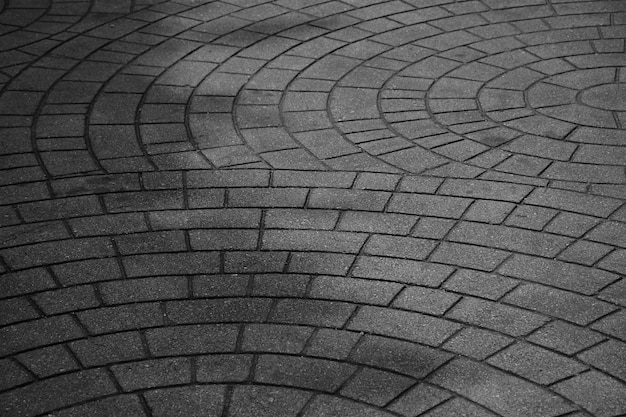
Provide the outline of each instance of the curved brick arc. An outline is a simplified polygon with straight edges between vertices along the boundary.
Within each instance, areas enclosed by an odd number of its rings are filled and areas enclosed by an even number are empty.
[[[626,8],[618,1],[586,2],[404,1],[291,1],[128,0],[54,1],[0,1],[0,130],[2,171],[0,190],[0,339],[0,410],[8,416],[78,415],[137,416],[453,416],[618,416],[626,413],[625,261],[624,150],[626,114],[621,103],[626,77],[623,36]]]

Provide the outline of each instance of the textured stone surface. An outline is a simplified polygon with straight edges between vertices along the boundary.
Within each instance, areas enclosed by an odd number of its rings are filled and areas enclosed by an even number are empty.
[[[622,1],[268,0],[30,0],[0,1],[0,403],[1,416],[193,416],[616,417],[626,414],[625,356],[626,302],[626,107],[625,8]]]

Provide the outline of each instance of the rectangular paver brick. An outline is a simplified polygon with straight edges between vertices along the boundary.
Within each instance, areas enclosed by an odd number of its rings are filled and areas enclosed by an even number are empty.
[[[83,332],[73,319],[68,315],[62,315],[6,326],[0,329],[0,336],[3,340],[3,344],[0,348],[0,353],[4,356],[33,348],[80,338],[84,336]]]
[[[583,294],[590,295],[614,281],[618,279],[618,276],[612,273],[596,269],[583,266],[550,259],[543,259],[522,255],[515,255],[502,266],[499,268],[499,272],[504,275],[536,282],[543,284],[561,288]]]
[[[409,342],[399,340],[395,340],[391,338],[372,335],[366,335],[361,342],[350,356],[351,361],[390,370],[416,378],[422,378],[429,374],[451,358],[451,354],[443,352],[439,350]]]
[[[37,382],[15,390],[4,393],[0,398],[0,410],[4,415],[21,416],[31,416],[44,414],[56,409],[73,405],[116,393],[116,387],[104,369],[92,369],[55,377]]]
[[[154,229],[183,229],[206,228],[257,228],[260,226],[261,214],[261,210],[257,209],[248,209],[233,208],[229,209],[207,209],[176,211],[167,211],[153,212],[149,213],[150,223]]]
[[[356,255],[348,254],[331,253],[317,252],[294,252],[288,266],[288,271],[294,273],[318,274],[341,275],[345,275],[351,265],[354,261]]]
[[[259,358],[255,371],[255,380],[259,382],[299,387],[329,392],[333,392],[341,386],[356,370],[355,366],[344,363],[320,359],[301,357],[290,357],[284,356],[262,355]]]
[[[77,316],[82,324],[92,333],[98,334],[131,330],[140,328],[160,326],[164,324],[164,318],[159,303],[139,303],[88,310],[77,313]]]
[[[223,382],[228,381],[239,382],[244,380],[248,377],[252,363],[252,355],[239,354],[231,355],[222,354],[220,355],[209,355],[198,358],[197,363],[196,377],[199,382]]]
[[[245,326],[242,342],[242,348],[244,351],[275,352],[295,354],[299,354],[304,348],[305,344],[311,335],[313,331],[311,327],[266,324],[250,324]]]
[[[288,230],[266,230],[263,235],[261,247],[266,250],[284,250],[307,251],[331,252],[350,253],[358,253],[368,235],[361,233],[326,231]]]
[[[527,284],[519,287],[505,297],[504,300],[509,303],[531,310],[537,311],[543,314],[560,318],[584,326],[616,309],[610,304],[599,301],[594,298],[536,284]]]
[[[52,222],[25,224],[12,226],[8,226],[0,228],[0,248],[7,248],[27,244],[33,244],[48,241],[66,239],[70,237],[68,232],[64,225],[61,221],[54,221]]]
[[[438,191],[438,194],[447,195],[505,201],[520,202],[525,196],[529,194],[532,189],[530,186],[519,184],[503,183],[491,181],[472,180],[460,179],[447,179]]]
[[[192,249],[197,250],[253,250],[257,248],[257,244],[259,232],[255,230],[227,229],[216,229],[206,230],[193,230],[189,232],[190,242]]]
[[[157,254],[126,256],[122,261],[125,269],[129,277],[189,274],[218,273],[220,269],[220,260],[217,252],[192,252],[194,253]]]
[[[409,378],[385,371],[368,368],[363,368],[341,389],[340,393],[348,397],[379,406],[383,406],[396,397],[412,385],[414,382],[413,378]]]
[[[191,367],[188,358],[165,358],[161,359],[116,365],[112,366],[111,369],[117,380],[125,391],[133,391],[142,389],[181,384],[189,384],[191,381]]]
[[[51,291],[42,292],[34,295],[33,299],[40,308],[47,314],[55,314],[74,311],[89,308],[98,307],[100,304],[96,296],[93,286],[87,285],[68,287]]]
[[[310,197],[308,207],[317,208],[354,210],[377,211],[382,211],[391,194],[389,192],[362,190],[347,190],[337,189],[321,188],[319,189],[312,189]]]
[[[502,415],[556,417],[574,409],[574,407],[563,399],[521,379],[481,364],[462,359],[458,359],[451,362],[440,369],[431,377],[432,382],[443,387],[460,394]]]
[[[118,362],[141,359],[145,356],[144,349],[141,338],[138,332],[126,332],[87,338],[69,344],[70,348],[76,355],[82,364],[87,367],[93,367]]]
[[[402,288],[402,284],[396,283],[340,277],[321,276],[313,279],[309,293],[309,298],[332,299],[360,303],[387,305]]]
[[[417,313],[385,308],[365,306],[360,309],[348,325],[348,329],[389,336],[434,346],[438,346],[446,339],[462,327],[455,323]]]
[[[535,189],[523,202],[530,204],[554,208],[562,210],[572,211],[577,213],[586,214],[594,216],[607,217],[622,204],[619,200],[611,198],[578,193],[565,190],[541,188],[543,189]]]
[[[430,260],[434,262],[447,264],[486,271],[492,271],[498,267],[506,258],[510,256],[509,252],[496,249],[448,242],[443,242],[437,247]]]
[[[288,259],[288,252],[273,252],[251,251],[234,251],[232,252],[226,252],[224,258],[224,272],[229,273],[272,273],[283,272]]]
[[[467,323],[483,327],[513,336],[521,336],[529,333],[544,324],[548,319],[542,316],[516,308],[477,299],[465,298],[454,307],[446,316]]]
[[[353,276],[362,278],[375,279],[435,287],[441,284],[455,269],[445,265],[440,265],[411,260],[397,259],[382,257],[365,256],[359,258],[354,269]]]
[[[166,190],[134,192],[112,194],[108,194],[104,196],[105,204],[109,212],[129,212],[155,210],[183,209],[183,195],[182,191]]]
[[[427,216],[452,218],[456,219],[460,218],[472,201],[472,200],[465,198],[427,195],[403,194],[397,194],[393,196],[388,209],[391,212],[413,214]]]
[[[191,188],[224,188],[247,187],[269,187],[270,175],[269,171],[245,170],[235,170],[233,171],[190,171],[187,175],[187,186]]]
[[[269,229],[303,229],[330,230],[334,228],[339,216],[339,212],[334,210],[298,209],[268,209],[265,214],[264,221],[265,227]]]
[[[150,351],[156,356],[184,355],[221,352],[230,352],[234,351],[238,331],[236,325],[212,324],[194,325],[160,328],[147,330],[146,335]]]
[[[73,197],[36,202],[27,203],[17,206],[20,212],[26,222],[50,220],[55,219],[61,219],[98,214],[102,212],[102,208],[100,206],[96,196],[84,196],[82,197]]]
[[[539,232],[514,228],[505,226],[494,225],[465,222],[461,222],[454,228],[448,236],[448,239],[452,241],[502,249],[512,251],[525,253],[547,257],[553,257],[571,243],[571,239],[565,237],[547,234]]]
[[[232,322],[264,322],[270,310],[270,299],[258,298],[249,299],[243,298],[221,298],[219,299],[212,299],[169,301],[166,303],[167,315],[172,322],[181,324],[190,323],[209,323]]]
[[[354,310],[355,306],[349,303],[334,301],[285,299],[278,302],[274,311],[270,318],[271,322],[310,325],[320,327],[326,327],[339,328],[344,325]]]
[[[394,236],[376,235],[372,235],[364,248],[364,253],[372,255],[396,257],[418,260],[425,260],[437,245],[437,241],[410,237]]]
[[[337,227],[340,230],[359,232],[378,233],[398,235],[407,235],[419,218],[413,215],[398,214],[357,211],[348,211],[343,213]]]
[[[66,240],[33,244],[11,249],[5,249],[0,252],[8,264],[13,268],[18,269],[57,263],[61,261],[67,261],[114,256],[113,249],[110,239],[102,238],[83,238],[79,239]]]
[[[265,189],[255,188],[235,188],[230,191],[228,203],[230,207],[304,207],[305,200],[308,192],[308,189],[292,188],[269,188]]]
[[[99,285],[100,293],[103,299],[106,304],[122,304],[178,298],[184,298],[188,295],[187,282],[187,278],[174,276],[172,277],[155,277],[125,280],[119,280],[104,282]]]

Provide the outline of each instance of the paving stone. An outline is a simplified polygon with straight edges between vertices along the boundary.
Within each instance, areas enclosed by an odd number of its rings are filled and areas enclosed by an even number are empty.
[[[626,410],[626,405],[624,399],[626,392],[623,384],[612,378],[596,371],[590,371],[563,382],[556,384],[554,390],[560,394],[581,406],[595,415],[602,416],[618,415],[622,413]]]
[[[526,203],[558,209],[576,212],[577,213],[605,217],[609,215],[621,205],[617,200],[596,196],[585,195],[564,190],[548,189],[536,189],[523,201]]]
[[[346,359],[361,336],[359,333],[340,330],[322,328],[316,331],[308,343],[305,351],[307,355],[318,357],[323,357],[331,359]]]
[[[445,352],[416,344],[390,338],[372,335],[367,335],[351,354],[350,359],[358,363],[362,363],[386,370],[392,371],[415,378],[422,378],[429,374],[449,360],[452,356]]]
[[[615,340],[610,340],[578,355],[577,357],[583,361],[594,366],[623,381],[625,376],[624,367],[624,349],[626,349],[626,344]]]
[[[294,300],[286,299],[278,302],[270,317],[271,322],[297,324],[321,327],[340,328],[344,325],[356,307],[344,302],[316,300]]]
[[[399,214],[351,211],[345,211],[341,217],[337,226],[338,230],[344,230],[356,232],[362,232],[377,233],[399,235],[407,235],[411,229],[415,224],[418,218],[416,216]],[[309,213],[313,210],[308,210]]]
[[[544,324],[548,319],[540,315],[504,305],[476,299],[464,298],[450,311],[445,315],[447,317],[471,324],[483,327],[513,336],[521,336],[529,333]]]
[[[545,349],[522,343],[516,343],[488,359],[488,363],[502,369],[507,370],[541,384],[550,384],[562,379],[578,374],[586,369],[586,367],[569,358],[554,353]]]
[[[510,254],[509,252],[469,245],[458,244],[454,243],[442,242],[437,248],[430,258],[433,262],[452,264],[456,266],[465,267],[487,271],[492,271],[506,259]]]
[[[604,339],[600,334],[591,330],[558,320],[548,324],[527,337],[529,341],[564,353],[570,355],[596,344]]]
[[[471,203],[471,200],[464,198],[435,196],[423,195],[401,194],[397,194],[392,197],[388,210],[393,212],[426,216],[434,216],[458,219]]]
[[[345,275],[348,270],[355,260],[355,255],[317,252],[298,252],[292,254],[287,269],[288,272],[296,273],[317,274],[340,275]]]
[[[145,354],[142,342],[138,332],[128,332],[94,337],[70,343],[69,346],[83,366],[92,367],[119,362],[139,359],[144,358]]]
[[[124,413],[130,417],[145,417],[146,415],[143,409],[140,401],[138,397],[131,395],[116,395],[116,396],[98,400],[91,401],[83,405],[75,406],[56,412],[49,414],[56,417],[76,417],[82,415],[90,415],[100,417]]]
[[[366,244],[363,250],[364,253],[372,255],[398,257],[419,260],[425,260],[431,252],[435,249],[436,245],[435,241],[409,237],[402,237],[379,235],[372,235]]]
[[[184,298],[187,294],[187,280],[182,277],[152,277],[148,278],[119,281],[112,281],[101,283],[99,287],[100,293],[105,303],[110,304],[121,304],[137,302],[175,298]]]
[[[460,269],[447,280],[443,287],[454,292],[466,294],[491,300],[497,300],[509,292],[520,283],[516,280],[512,279],[496,274],[492,274],[476,271],[464,269]]]
[[[400,284],[377,282],[366,280],[346,278],[326,277],[314,277],[310,288],[309,297],[313,298],[328,299],[361,303],[368,303],[382,305],[387,305],[402,288]]]
[[[158,356],[182,355],[221,352],[233,352],[236,339],[237,331],[235,325],[227,325],[217,324],[215,325],[195,325],[171,327],[167,327],[147,330],[146,335],[149,349],[152,354]]]
[[[268,316],[270,305],[269,299],[258,298],[254,299],[240,298],[219,298],[217,299],[204,299],[192,300],[170,301],[166,303],[167,316],[170,321],[176,323],[210,323],[233,322],[262,322]]]
[[[330,230],[334,228],[339,216],[339,212],[330,210],[294,209],[270,209],[265,212],[264,222],[266,228],[277,229],[302,229],[325,230]]]
[[[357,399],[375,405],[382,406],[386,404],[414,383],[413,379],[397,375],[384,371],[374,370],[370,368],[364,368],[359,372],[341,389],[340,393],[348,397]]]
[[[350,190],[328,189],[321,188],[312,190],[308,202],[308,207],[313,208],[355,210],[382,211],[390,196],[389,192],[362,190]]]
[[[90,308],[97,307],[101,304],[97,298],[93,287],[86,285],[78,286],[39,293],[33,296],[35,303],[47,314],[56,314]]]
[[[26,383],[31,381],[32,377],[28,374],[29,373],[15,362],[5,359],[0,362],[0,368],[3,372],[2,377],[0,380],[0,385],[3,391]]]
[[[252,294],[258,296],[286,296],[299,297],[303,296],[309,281],[308,277],[304,275],[288,274],[261,274],[254,276],[252,288]]]
[[[450,398],[450,394],[444,391],[429,385],[423,383],[419,383],[393,402],[392,404],[387,407],[390,411],[397,412],[404,416],[408,416],[427,411],[437,405]]]
[[[586,325],[600,317],[605,315],[614,310],[614,307],[609,304],[601,302],[592,298],[557,289],[547,287],[535,284],[528,284],[519,286],[505,297],[503,301],[532,310],[573,322],[580,325]]]
[[[191,368],[189,360],[182,358],[167,358],[163,359],[130,362],[125,364],[111,366],[111,369],[117,380],[125,391],[131,391],[142,389],[181,384],[190,383],[191,379]]]
[[[453,268],[446,266],[411,260],[396,259],[381,257],[366,256],[358,259],[353,272],[354,277],[373,279],[406,283],[436,287],[440,284],[453,272]]]
[[[53,346],[41,348],[25,352],[17,356],[20,362],[38,377],[43,378],[51,376],[56,374],[60,374],[78,370],[79,366],[74,358],[67,349],[60,345],[53,345]]]
[[[355,372],[356,368],[352,365],[322,359],[302,357],[294,357],[267,355],[260,355],[255,370],[255,380],[264,383],[277,384],[309,389],[313,389],[328,392],[333,392]]]
[[[602,319],[591,327],[593,328],[607,334],[609,334],[622,340],[626,340],[626,333],[623,326],[626,315],[623,310],[619,310],[613,314]]]
[[[225,387],[219,385],[203,386],[193,386],[189,386],[163,389],[150,391],[145,394],[146,400],[155,416],[190,416],[199,417],[205,415],[216,415],[222,412],[223,407]]]
[[[625,282],[623,135],[626,112],[618,97],[623,81],[626,10],[619,2],[516,1],[278,0],[179,1],[53,2],[34,0],[0,9],[0,139],[2,143],[0,290],[4,357],[0,414],[72,416],[222,415],[227,416],[423,416],[428,417],[617,416],[625,413],[623,361]]]
[[[159,326],[164,324],[164,319],[163,314],[158,303],[146,303],[144,304],[134,304],[86,310],[82,312],[78,312],[76,315],[79,320],[87,329],[91,333],[98,334],[131,330],[142,328]]]
[[[229,409],[229,416],[238,417],[250,417],[254,416],[265,417],[280,415],[296,415],[304,406],[311,397],[311,393],[305,391],[279,387],[249,386],[241,386],[235,388],[231,401],[231,405]]]
[[[445,291],[419,287],[410,287],[403,290],[401,294],[393,301],[393,306],[399,308],[436,315],[443,315],[454,303],[458,301],[460,297],[446,292]]]
[[[421,343],[433,346],[438,346],[448,337],[461,327],[457,324],[449,321],[428,316],[422,314],[382,308],[365,306],[359,309],[356,315],[349,323],[348,328],[352,330],[364,331]],[[436,333],[433,329],[437,329]]]
[[[67,230],[62,223],[58,221],[51,222],[30,224],[19,225],[11,227],[2,227],[2,240],[0,246],[5,248],[17,246],[24,244],[31,244],[46,241],[60,240],[70,238]]]
[[[579,263],[589,266],[591,266],[613,249],[609,246],[587,241],[578,241],[566,249],[559,257],[559,259],[570,262]],[[616,269],[615,272],[619,272]]]
[[[249,355],[239,354],[232,355],[228,354],[216,354],[214,355],[202,356],[197,359],[197,373],[196,377],[199,382],[237,382],[242,381],[247,378],[251,368],[253,358]]]
[[[421,217],[416,227],[413,228],[412,236],[434,239],[443,239],[449,231],[457,223],[453,220],[435,218]]]
[[[95,399],[99,397],[116,393],[115,385],[103,369],[94,369],[67,374],[51,378],[2,394],[2,412],[8,415],[35,415],[52,411],[58,408],[65,407],[85,401]]]
[[[447,237],[452,241],[497,248],[517,252],[519,252],[548,257],[556,255],[570,243],[570,239],[559,236],[545,234],[529,230],[524,230],[510,227],[495,225],[482,224],[467,222],[460,222]]]
[[[457,359],[446,365],[435,373],[428,381],[459,393],[476,402],[500,414],[520,416],[542,415],[554,416],[573,410],[572,406],[561,398],[523,380],[488,367],[482,364],[475,363],[462,359]]]
[[[347,232],[321,231],[290,231],[268,230],[263,233],[261,248],[268,250],[285,250],[308,251],[330,252],[351,253],[357,253],[363,245],[367,235]]]
[[[499,272],[504,275],[523,279],[561,288],[583,294],[590,295],[619,278],[612,273],[596,270],[585,266],[572,264],[559,261],[539,258],[516,254],[510,259],[505,262],[503,266],[499,268]]]
[[[272,325],[266,324],[250,324],[245,326],[243,334],[242,350],[247,351],[287,353],[297,354],[301,352],[314,329],[300,326]]]

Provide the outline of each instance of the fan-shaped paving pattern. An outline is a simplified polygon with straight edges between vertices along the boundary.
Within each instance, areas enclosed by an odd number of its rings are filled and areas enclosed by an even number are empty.
[[[392,1],[87,0],[74,2],[0,0],[0,136],[2,143],[0,278],[1,414],[9,416],[329,416],[618,416],[626,413],[625,312],[626,210],[624,206],[625,72],[624,35],[626,4],[620,0],[596,2]]]

